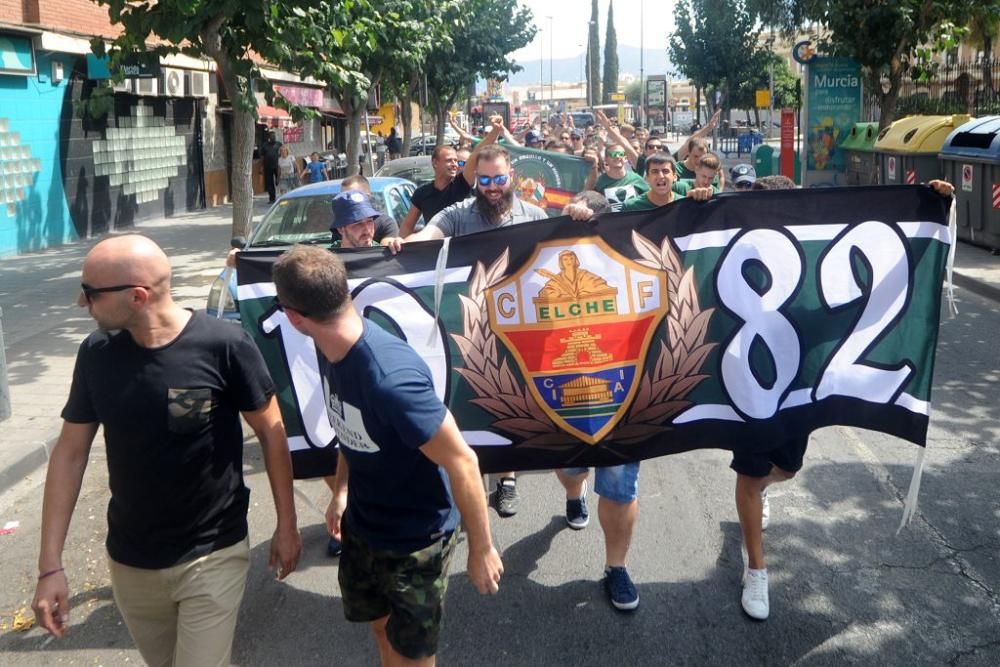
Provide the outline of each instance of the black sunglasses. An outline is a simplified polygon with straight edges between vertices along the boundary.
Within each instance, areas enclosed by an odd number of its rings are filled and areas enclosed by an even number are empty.
[[[103,293],[107,293],[123,291],[128,289],[137,288],[152,289],[148,286],[135,284],[128,284],[96,288],[81,282],[81,290],[88,302],[92,301],[94,296]]]
[[[284,312],[286,308],[293,310],[303,317],[309,317],[309,313],[293,306],[282,304],[276,294],[273,299],[273,304],[275,308],[279,311]]]

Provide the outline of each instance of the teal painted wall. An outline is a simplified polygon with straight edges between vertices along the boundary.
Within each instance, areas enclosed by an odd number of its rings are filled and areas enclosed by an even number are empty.
[[[27,77],[0,74],[0,257],[35,251],[76,240],[78,236],[71,217],[63,184],[60,155],[60,129],[68,81],[74,66],[75,57],[67,54],[43,54],[36,52],[38,75]],[[52,63],[55,59],[64,65],[64,80],[55,85],[51,79]]]

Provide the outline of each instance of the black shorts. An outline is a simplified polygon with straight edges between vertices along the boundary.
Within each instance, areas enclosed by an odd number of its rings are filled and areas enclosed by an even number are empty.
[[[808,444],[809,436],[805,435],[786,441],[775,449],[765,452],[744,452],[734,451],[730,467],[738,473],[752,477],[765,477],[770,473],[772,465],[786,472],[796,473],[802,468],[804,455]]]
[[[394,649],[403,656],[413,660],[435,655],[443,612],[443,603],[446,590],[448,565],[457,539],[456,531],[411,554],[372,550],[364,540],[353,537],[345,531],[343,535],[343,550],[340,558],[338,576],[342,594],[345,617],[351,622],[370,622],[389,616],[386,628],[387,638]]]

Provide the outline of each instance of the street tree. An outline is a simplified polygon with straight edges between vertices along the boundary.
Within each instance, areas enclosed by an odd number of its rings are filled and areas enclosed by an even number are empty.
[[[785,108],[793,108],[796,103],[796,95],[797,81],[801,78],[789,68],[787,59],[776,53],[768,53],[764,59],[764,68],[740,84],[733,92],[731,99],[733,107],[747,110],[747,121],[750,122],[749,112],[752,108],[754,112],[754,122],[760,126],[760,117],[759,110],[756,105],[756,90],[769,89],[771,68],[773,67],[774,86],[773,107],[778,109]]]
[[[618,86],[619,66],[616,31],[614,25],[613,2],[609,1],[604,52],[604,65],[602,85],[604,104],[610,103],[612,94],[617,92]]]
[[[451,31],[455,25],[444,22],[446,17],[455,15],[459,9],[458,0],[381,0],[377,7],[366,4],[355,5],[350,14],[354,21],[369,27],[368,40],[355,40],[349,43],[352,49],[351,54],[357,60],[360,76],[346,77],[339,84],[331,87],[347,119],[347,143],[346,150],[349,175],[358,173],[362,134],[369,99],[373,91],[392,73],[409,86],[417,74],[416,64],[424,61],[435,47],[451,43]],[[336,36],[331,36],[330,48],[337,48],[339,44]],[[389,90],[393,82],[389,81]]]
[[[691,80],[698,89],[707,90],[710,109],[714,110],[718,105],[727,110],[734,106],[733,94],[742,86],[756,79],[766,68],[768,52],[760,42],[761,26],[750,8],[748,0],[682,0],[677,5],[675,30],[670,37],[669,51],[672,59],[679,71]]]
[[[1000,37],[1000,0],[985,0],[980,4],[975,6],[971,9],[967,27],[969,31],[969,40],[971,44],[981,49],[983,54],[980,64],[982,69],[982,79],[986,96],[991,103],[995,103],[995,89],[993,80],[995,61],[993,53],[995,43]]]
[[[904,77],[919,62],[918,51],[953,43],[967,23],[972,10],[984,4],[981,0],[754,0],[769,19],[789,34],[794,34],[810,23],[817,26],[816,41],[820,52],[849,57],[859,64],[866,89],[875,95],[881,109],[880,126],[885,128],[894,120]],[[997,0],[985,0],[986,5],[995,5]]]
[[[252,216],[252,166],[258,93],[262,93],[269,104],[279,103],[289,108],[298,120],[311,113],[277,98],[269,82],[261,73],[260,64],[265,63],[331,84],[364,76],[357,71],[358,61],[349,51],[323,50],[329,34],[338,35],[345,48],[356,41],[368,42],[369,26],[354,20],[351,14],[355,7],[368,6],[366,0],[96,0],[107,9],[112,22],[122,27],[122,33],[108,44],[98,37],[91,44],[96,55],[108,54],[114,66],[130,54],[149,52],[158,56],[179,53],[214,61],[227,96],[231,102],[233,115],[230,161],[230,194],[233,205],[233,236],[244,236],[249,232]]]
[[[521,67],[508,58],[510,54],[531,42],[536,32],[531,11],[519,5],[518,0],[467,0],[459,6],[450,8],[445,14],[443,21],[452,27],[451,40],[434,45],[425,61],[425,71],[429,100],[436,119],[436,132],[438,143],[443,142],[445,122],[450,109],[478,78],[504,80],[509,74],[520,71]]]
[[[592,10],[588,32],[587,63],[587,70],[586,75],[588,88],[587,95],[588,106],[595,106],[601,103],[601,87],[599,77],[601,59],[599,33],[599,17],[598,0],[592,0]]]

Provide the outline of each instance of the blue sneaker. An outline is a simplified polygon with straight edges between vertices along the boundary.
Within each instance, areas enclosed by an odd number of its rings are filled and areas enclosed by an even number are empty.
[[[566,520],[569,527],[575,530],[580,530],[586,527],[589,523],[589,514],[586,502],[587,487],[585,481],[579,498],[566,500]]]
[[[342,551],[342,545],[340,541],[333,537],[330,537],[328,542],[327,549],[327,555],[332,558],[340,555]]]
[[[626,567],[606,567],[604,584],[612,605],[618,610],[627,611],[635,610],[639,603],[639,597],[636,589],[627,572]]]

